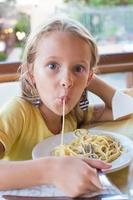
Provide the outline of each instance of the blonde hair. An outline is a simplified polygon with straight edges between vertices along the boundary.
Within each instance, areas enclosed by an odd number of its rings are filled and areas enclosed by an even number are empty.
[[[87,29],[78,22],[77,21],[66,18],[56,18],[42,25],[33,33],[28,37],[26,46],[25,48],[23,61],[21,66],[20,67],[20,78],[22,90],[22,97],[28,100],[34,104],[34,105],[38,105],[40,104],[40,100],[38,92],[35,85],[34,85],[31,77],[30,68],[29,66],[33,66],[36,56],[36,50],[39,42],[45,34],[55,31],[69,32],[81,38],[88,43],[89,46],[91,50],[91,58],[90,67],[91,69],[97,65],[98,59],[98,53],[97,46],[94,39]]]

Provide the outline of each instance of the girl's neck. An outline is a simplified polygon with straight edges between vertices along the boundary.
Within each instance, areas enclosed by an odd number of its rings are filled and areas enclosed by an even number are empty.
[[[53,134],[57,134],[60,133],[62,126],[61,118],[62,118],[61,116],[57,115],[50,110],[44,105],[42,105],[39,107],[40,111],[40,112],[48,128]]]

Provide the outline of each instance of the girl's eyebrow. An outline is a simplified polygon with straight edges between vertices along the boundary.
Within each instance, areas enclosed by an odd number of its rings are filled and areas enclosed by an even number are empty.
[[[44,59],[50,60],[55,59],[63,59],[61,57],[57,56],[49,56]]]
[[[58,60],[62,61],[62,58],[58,56],[47,56],[49,57],[46,56],[43,60],[44,63],[54,62],[58,61],[56,62],[60,61]]]
[[[78,63],[84,64],[88,64],[86,65],[90,64],[90,60],[79,60]]]
[[[79,64],[88,65],[90,64],[90,60],[88,59],[89,60],[84,59],[86,60],[80,60],[76,59],[78,60],[73,60],[74,65],[75,64]],[[57,59],[63,60],[63,58],[59,56],[47,56],[49,57],[45,57],[45,61],[48,62],[46,61],[57,60],[55,59],[59,60]]]

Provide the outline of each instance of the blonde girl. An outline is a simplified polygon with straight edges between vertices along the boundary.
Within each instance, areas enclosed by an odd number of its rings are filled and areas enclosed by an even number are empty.
[[[65,133],[69,132],[95,121],[112,120],[111,101],[116,90],[101,80],[95,75],[93,75],[93,68],[97,65],[98,57],[97,47],[93,37],[82,25],[77,22],[70,19],[57,18],[49,21],[42,26],[35,32],[30,35],[27,41],[24,57],[21,67],[20,82],[21,80],[22,95],[19,97],[15,97],[0,109],[0,155],[2,159],[0,162],[0,189],[3,190],[18,188],[23,188],[36,185],[47,184],[52,184],[59,188],[68,196],[75,197],[90,191],[90,192],[102,189],[97,173],[97,169],[105,169],[111,166],[99,160],[91,160],[86,158],[64,157],[56,157],[50,156],[42,158],[36,160],[32,160],[32,150],[36,144],[45,139],[61,132],[62,124],[62,110],[64,100],[65,102]],[[97,106],[93,108],[88,105],[87,90],[91,91],[102,98],[105,103],[104,106]]]

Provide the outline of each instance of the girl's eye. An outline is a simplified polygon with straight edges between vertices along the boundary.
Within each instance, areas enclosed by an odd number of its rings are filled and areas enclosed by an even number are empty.
[[[85,67],[81,65],[76,65],[74,68],[74,72],[79,73],[83,73],[85,71]]]
[[[47,65],[49,66],[48,67],[53,70],[57,68],[57,64],[55,63],[51,63]]]

